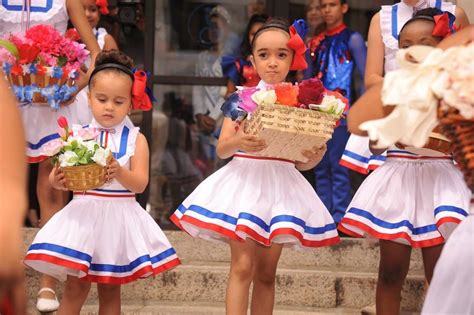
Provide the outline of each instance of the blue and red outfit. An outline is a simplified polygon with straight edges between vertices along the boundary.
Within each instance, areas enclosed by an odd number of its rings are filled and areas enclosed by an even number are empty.
[[[357,67],[362,83],[364,75],[367,52],[365,42],[361,34],[351,30],[343,24],[335,28],[328,30],[313,38],[309,44],[312,61],[309,68],[305,72],[305,78],[316,77],[320,79],[328,90],[337,90],[346,96],[350,104],[355,100],[352,91],[354,67]],[[316,183],[316,190],[321,199],[331,213],[336,223],[340,221],[351,200],[351,190],[349,176],[349,170],[338,163],[342,155],[350,134],[347,129],[347,123],[345,119],[341,119],[341,123],[334,131],[333,137],[327,144],[327,151],[322,160],[315,169]]]
[[[234,83],[235,86],[241,86],[252,87],[256,86],[260,82],[260,78],[256,70],[253,66],[248,58],[238,57],[228,55],[222,57],[221,65],[224,76]]]

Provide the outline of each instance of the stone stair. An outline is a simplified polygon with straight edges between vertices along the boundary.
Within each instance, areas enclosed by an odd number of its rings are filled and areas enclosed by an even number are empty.
[[[374,303],[379,254],[378,243],[356,239],[344,239],[336,246],[300,251],[284,249],[279,265],[276,282],[276,309],[274,314],[286,315],[293,314],[360,314],[360,308]],[[183,264],[173,270],[148,279],[142,280],[123,286],[122,295],[125,314],[210,314],[224,314],[223,304],[229,267],[230,255],[228,245],[192,238],[183,232],[167,230],[166,234],[176,250]],[[421,308],[424,295],[424,281],[420,251],[413,250],[410,272],[403,290],[402,308],[406,313],[418,312]],[[27,284],[29,301],[33,304],[38,288],[38,273],[27,269]],[[94,314],[97,310],[97,293],[94,287],[91,292],[83,314]],[[25,229],[25,250],[32,240],[37,229]],[[59,296],[62,290],[61,285],[58,289]]]

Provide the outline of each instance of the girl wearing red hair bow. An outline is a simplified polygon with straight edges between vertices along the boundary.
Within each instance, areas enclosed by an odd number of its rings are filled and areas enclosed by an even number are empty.
[[[87,297],[92,281],[98,284],[99,314],[121,314],[120,286],[138,279],[156,275],[177,266],[180,262],[165,235],[152,218],[135,200],[135,194],[143,192],[148,183],[149,165],[149,151],[146,139],[126,116],[133,109],[151,110],[151,105],[145,92],[146,74],[141,71],[133,72],[131,68],[132,59],[117,51],[99,53],[89,83],[89,103],[94,118],[88,127],[88,133],[97,135],[97,141],[104,147],[109,148],[113,157],[107,164],[107,183],[100,188],[74,193],[72,201],[56,214],[51,219],[37,234],[25,257],[25,264],[41,272],[66,282],[65,289],[57,315],[79,315],[83,304]],[[59,190],[66,190],[64,175],[59,167],[55,167],[50,175],[51,186]],[[85,129],[71,127],[73,136],[80,135]],[[104,161],[110,157],[103,156]]]
[[[88,21],[93,30],[95,36],[101,50],[117,50],[118,48],[117,44],[112,36],[108,34],[104,28],[99,28],[97,27],[99,23],[101,15],[109,15],[108,4],[106,0],[81,0]]]
[[[228,117],[226,107],[238,94],[232,94],[222,108],[225,116],[217,147],[217,155],[223,159],[233,157],[232,161],[202,182],[174,213],[172,217],[173,222],[194,237],[222,241],[229,243],[231,251],[230,275],[226,295],[226,306],[227,314],[244,315],[248,310],[250,286],[253,282],[253,291],[251,299],[251,314],[272,314],[274,302],[276,270],[283,246],[295,248],[327,246],[339,242],[335,224],[326,208],[308,182],[298,171],[313,168],[321,159],[326,146],[303,152],[308,159],[306,163],[281,159],[258,156],[251,154],[265,149],[266,143],[261,139],[244,133],[237,122]],[[296,21],[290,28],[286,22],[276,20],[269,20],[254,35],[251,46],[251,60],[261,79],[256,88],[264,91],[269,86],[285,81],[290,70],[302,70],[306,68],[304,36],[306,29],[304,21]]]

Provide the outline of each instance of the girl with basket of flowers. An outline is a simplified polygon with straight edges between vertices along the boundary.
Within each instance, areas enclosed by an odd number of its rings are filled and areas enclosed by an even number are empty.
[[[30,103],[20,107],[23,119],[27,144],[27,155],[29,163],[39,163],[37,186],[37,192],[41,215],[40,225],[44,225],[54,214],[66,204],[68,196],[65,192],[52,189],[47,178],[51,170],[51,163],[41,153],[43,146],[57,137],[56,128],[56,121],[59,116],[65,116],[70,122],[84,124],[89,122],[91,118],[86,102],[73,101],[73,97],[56,110],[52,110],[48,107]],[[52,1],[32,0],[8,0],[0,2],[0,34],[3,38],[7,38],[8,34],[20,31],[26,31],[29,26],[44,25],[49,25],[62,34],[66,31],[69,18],[77,29],[83,42],[87,47],[93,59],[99,51],[99,47],[79,1],[73,0],[56,0]],[[54,292],[55,280],[44,275],[41,280],[37,306],[40,311],[49,312],[57,309],[58,303]],[[79,91],[88,83],[85,76],[75,82]],[[0,47],[0,63],[5,63],[5,50]],[[43,36],[49,36],[43,32]]]
[[[355,114],[349,113],[349,129],[362,136],[366,131],[374,142],[370,149],[375,153],[383,152],[388,147],[386,162],[375,170],[360,186],[338,228],[348,234],[358,237],[369,236],[380,240],[380,263],[376,295],[376,314],[396,314],[400,312],[401,292],[404,281],[408,273],[412,248],[421,248],[426,280],[431,283],[433,271],[446,240],[457,225],[468,216],[471,193],[463,180],[462,174],[455,166],[446,139],[432,131],[436,124],[431,124],[430,117],[436,117],[435,113],[424,108],[414,117],[410,111],[397,111],[383,119],[356,126],[354,120],[365,110],[366,116],[383,114],[383,109],[372,106],[374,98],[380,98],[380,90],[371,89],[355,104]],[[423,61],[421,53],[430,50],[444,38],[454,32],[454,15],[434,8],[419,10],[402,28],[399,37],[399,48],[406,48],[417,45],[416,50],[400,50],[397,54],[397,59],[402,69],[386,73],[382,95],[385,104],[389,105],[404,104],[408,107],[414,105],[427,107],[431,91],[425,83],[438,80],[438,73],[424,69],[428,75],[424,77],[407,75]],[[417,146],[392,145],[401,139],[401,134],[407,134],[414,138],[419,139],[427,135]],[[427,122],[418,128],[415,121]],[[390,130],[384,134],[377,131],[383,128]]]
[[[77,139],[67,142],[72,146],[77,146],[81,143],[90,148],[85,139],[96,136],[101,146],[112,152],[113,158],[103,153],[94,158],[98,165],[106,165],[106,184],[96,188],[74,192],[72,201],[54,216],[38,233],[28,251],[24,261],[27,266],[67,282],[58,314],[79,314],[90,288],[91,282],[98,283],[99,301],[99,313],[120,314],[120,285],[161,273],[180,264],[175,252],[163,232],[147,212],[135,201],[135,194],[143,192],[148,183],[149,163],[149,151],[145,138],[126,116],[133,109],[151,110],[151,101],[145,93],[146,75],[143,71],[132,72],[132,59],[117,51],[99,53],[89,81],[89,102],[94,119],[86,129],[73,127],[72,136]],[[68,165],[74,165],[80,157],[73,152],[67,151],[59,157],[59,163],[50,174],[51,185],[57,190],[66,190],[69,184],[65,174]],[[53,145],[48,147],[54,154],[63,146],[63,141],[59,139],[55,150]],[[64,120],[59,120],[62,126],[68,126]],[[67,129],[63,137],[69,137]],[[97,149],[98,145],[92,143],[92,147]]]
[[[243,132],[243,126],[232,119],[232,111],[227,111],[225,102],[223,109],[225,116],[217,147],[217,154],[224,159],[233,157],[232,161],[206,179],[184,201],[171,217],[172,221],[191,236],[211,240],[229,242],[231,253],[230,275],[226,295],[226,309],[228,314],[247,314],[250,286],[253,281],[253,292],[251,300],[251,314],[272,314],[274,302],[276,268],[283,246],[297,248],[327,246],[339,242],[335,224],[328,211],[311,186],[298,171],[313,168],[321,159],[325,151],[325,145],[304,151],[303,155],[308,159],[303,162],[254,155],[266,147],[265,140]],[[303,21],[297,21],[291,28],[285,21],[269,20],[256,33],[253,38],[251,59],[261,80],[257,87],[264,91],[274,85],[284,82],[290,70],[303,70],[306,66]],[[234,98],[235,94],[229,97],[228,103]]]

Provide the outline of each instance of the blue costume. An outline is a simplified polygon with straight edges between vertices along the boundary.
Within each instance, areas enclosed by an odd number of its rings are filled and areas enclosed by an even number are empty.
[[[314,77],[321,79],[325,87],[330,90],[337,90],[347,97],[351,105],[354,100],[352,89],[354,65],[356,66],[361,77],[362,86],[366,59],[366,49],[365,42],[360,34],[349,29],[343,23],[342,25],[319,35],[312,39],[310,43],[310,52],[312,59],[309,69],[305,71],[305,78]],[[340,222],[351,199],[351,190],[349,178],[349,170],[339,164],[341,157],[350,134],[347,129],[347,122],[342,118],[340,126],[334,130],[333,138],[327,144],[328,149],[320,164],[315,168],[316,188],[317,193],[331,213],[336,223]]]

